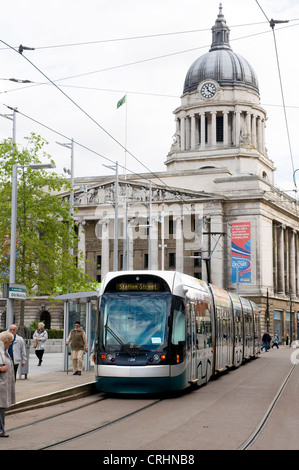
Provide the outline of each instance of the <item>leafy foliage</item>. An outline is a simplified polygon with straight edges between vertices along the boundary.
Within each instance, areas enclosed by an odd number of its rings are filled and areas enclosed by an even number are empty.
[[[0,239],[2,243],[2,249],[0,253],[0,282],[9,282],[9,276],[11,205],[12,186],[11,182],[12,168],[14,164],[18,164],[17,221],[16,272],[16,283],[23,284],[27,286],[30,295],[52,295],[74,291],[90,290],[90,278],[77,266],[76,257],[72,254],[70,247],[75,251],[78,242],[69,203],[69,193],[72,187],[66,178],[42,169],[32,169],[28,165],[43,163],[54,163],[53,159],[43,150],[47,142],[38,135],[30,134],[26,148],[18,149],[11,139],[5,140],[0,144]],[[65,193],[65,197],[60,195]]]

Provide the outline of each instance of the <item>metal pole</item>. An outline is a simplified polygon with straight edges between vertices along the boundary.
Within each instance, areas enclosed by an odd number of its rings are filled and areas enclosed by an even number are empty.
[[[85,369],[86,371],[90,370],[90,362],[91,342],[91,302],[89,299],[86,303],[86,332],[88,348],[88,351],[85,357]]]
[[[150,182],[149,191],[149,224],[148,230],[149,228],[148,235],[148,269],[151,270],[152,268],[152,241],[151,237],[152,233],[151,231],[152,225],[152,182]]]
[[[289,347],[291,347],[293,336],[293,326],[292,309],[292,292],[290,292],[290,342]]]
[[[12,187],[11,210],[11,223],[10,246],[10,262],[9,283],[15,283],[15,274],[16,252],[16,231],[17,209],[17,169],[18,165],[16,163],[12,168]],[[8,328],[14,321],[14,299],[9,299],[8,297],[7,302],[6,327]],[[16,144],[16,113],[13,109],[13,143]]]
[[[12,168],[12,186],[11,209],[11,222],[10,245],[10,265],[9,280],[9,284],[15,284],[15,275],[16,253],[16,232],[17,210],[17,172],[18,164],[14,164]],[[14,300],[8,298],[7,303],[6,328],[8,328],[13,323],[14,315]]]
[[[73,217],[74,205],[74,141],[72,138],[71,143],[71,184],[72,188],[71,193],[71,207],[72,215]]]
[[[115,212],[114,231],[114,244],[113,265],[113,269],[114,271],[118,271],[118,162],[116,162],[116,166],[115,168],[116,172],[115,191]]]
[[[64,327],[63,342],[64,358],[64,362],[63,367],[64,365],[64,371],[67,371],[68,374],[68,346],[66,345],[66,341],[68,337],[69,333],[69,301],[65,301],[64,306]]]
[[[64,168],[64,171],[70,174],[71,185],[70,200],[70,212],[72,220],[74,219],[74,139],[72,138],[70,143],[65,143],[55,142],[58,144],[65,147],[70,149],[71,151],[71,168],[72,169],[68,170]],[[73,254],[73,248],[70,248],[69,251],[72,256]],[[70,227],[70,232],[72,232],[72,227]]]
[[[13,142],[16,143],[16,112],[14,108],[13,113]]]
[[[164,236],[164,199],[162,202],[161,223],[161,259],[161,269],[164,270],[164,259],[165,253]]]
[[[124,213],[123,232],[124,237],[123,244],[123,270],[128,270],[128,226],[127,228],[128,222],[128,212],[127,214],[128,209],[128,205],[126,199],[124,202]]]

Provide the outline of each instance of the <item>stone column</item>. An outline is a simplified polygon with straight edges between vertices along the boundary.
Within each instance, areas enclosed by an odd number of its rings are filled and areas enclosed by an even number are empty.
[[[246,125],[248,137],[248,141],[251,142],[251,115],[249,111],[247,111],[246,114]]]
[[[295,248],[295,239],[296,231],[291,229],[290,228],[289,249],[289,290],[292,295],[296,295],[296,281],[295,262],[295,255],[296,257]]]
[[[262,117],[258,116],[257,127],[257,146],[258,150],[262,153],[262,123],[261,118]]]
[[[278,294],[283,294],[285,290],[284,287],[284,226],[280,225],[277,229],[278,233],[277,234],[277,276]]]
[[[200,116],[201,135],[201,137],[200,148],[203,149],[205,148],[205,113],[201,113]]]
[[[81,270],[85,272],[86,248],[85,230],[84,228],[86,224],[86,221],[80,221],[78,224],[78,266]]]
[[[266,122],[264,118],[262,120],[262,153],[265,154],[266,152],[265,136],[265,132]]]
[[[277,231],[277,227],[274,223],[272,230],[273,236],[272,234],[274,250],[273,251],[273,260],[274,280],[274,284],[273,289],[274,287],[274,292],[277,292],[278,290],[278,272],[277,261],[278,255],[277,257],[278,251],[278,243],[277,238],[278,240]]]
[[[184,240],[182,228],[182,219],[181,215],[180,215],[176,217],[176,270],[182,273],[183,267],[184,245]]]
[[[228,116],[229,112],[227,111],[223,111],[223,142],[224,146],[228,146],[229,145],[228,138]]]
[[[196,147],[196,128],[195,115],[194,113],[191,117],[191,143],[190,147],[191,149],[195,149]]]
[[[257,148],[256,131],[256,115],[253,114],[252,117],[252,135],[251,142],[254,147]]]
[[[212,111],[214,112],[211,112],[212,119],[211,138],[211,144],[212,146],[216,146],[216,111]]]
[[[240,111],[235,110],[235,145],[238,146],[239,146],[240,142]]]
[[[152,270],[158,270],[159,268],[159,253],[158,244],[159,246],[158,239],[158,222],[157,218],[152,216],[152,220],[151,239],[151,247],[152,261],[151,259]]]
[[[185,149],[188,150],[190,149],[191,145],[191,127],[190,116],[186,116],[185,125],[186,129],[185,134]]]
[[[183,117],[181,119],[181,150],[184,151],[185,151],[186,146],[185,135],[185,123],[186,119],[187,118]]]

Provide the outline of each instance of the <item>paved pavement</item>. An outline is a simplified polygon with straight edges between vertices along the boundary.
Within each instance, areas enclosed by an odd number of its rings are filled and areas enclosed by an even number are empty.
[[[68,373],[63,370],[63,353],[49,353],[45,352],[41,366],[37,366],[38,361],[35,354],[29,354],[29,367],[27,377],[23,376],[20,378],[17,372],[16,389],[16,399],[17,403],[41,396],[46,395],[80,385],[94,382],[94,368],[92,365],[89,371],[83,371],[81,376],[73,375],[71,368]]]

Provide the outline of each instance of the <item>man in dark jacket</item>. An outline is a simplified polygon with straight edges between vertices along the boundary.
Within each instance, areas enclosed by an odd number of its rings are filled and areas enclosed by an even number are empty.
[[[268,332],[265,332],[262,338],[263,345],[262,345],[261,349],[262,351],[264,348],[266,353],[270,347],[270,345],[271,337]]]
[[[85,333],[81,326],[79,321],[75,323],[75,328],[71,330],[71,331],[67,339],[66,344],[67,346],[71,341],[71,357],[73,368],[73,375],[81,375],[84,351],[88,352],[87,342],[87,338]]]

